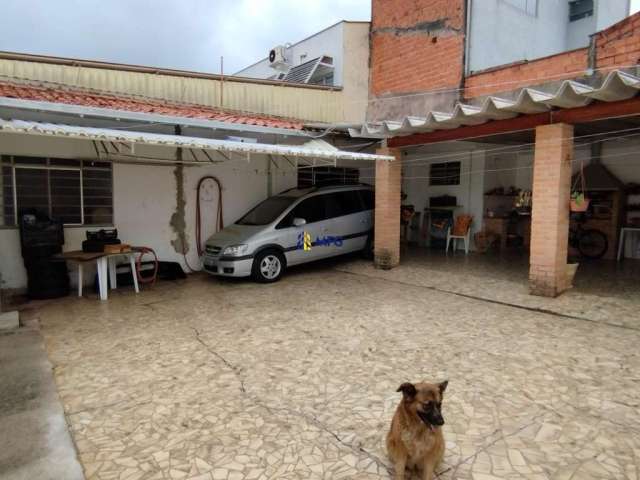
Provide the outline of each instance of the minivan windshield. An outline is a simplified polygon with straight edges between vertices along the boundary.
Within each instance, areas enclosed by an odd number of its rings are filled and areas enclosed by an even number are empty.
[[[278,216],[286,210],[296,199],[295,197],[279,196],[275,196],[267,199],[255,207],[235,223],[241,225],[253,225],[257,226],[268,225],[278,218]]]

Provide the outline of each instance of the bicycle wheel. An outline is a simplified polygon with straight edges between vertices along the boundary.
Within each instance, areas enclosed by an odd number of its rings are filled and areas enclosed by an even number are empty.
[[[590,259],[598,259],[605,255],[608,248],[608,239],[604,233],[596,229],[585,229],[580,234],[578,244],[577,246],[578,250],[583,257]]]

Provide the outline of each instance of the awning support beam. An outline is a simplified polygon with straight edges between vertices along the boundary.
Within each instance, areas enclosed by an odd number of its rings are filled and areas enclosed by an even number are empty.
[[[587,106],[568,109],[557,110],[538,114],[524,115],[510,119],[492,121],[478,125],[461,127],[457,128],[390,138],[387,142],[390,147],[397,148],[421,145],[445,141],[464,140],[533,129],[539,126],[558,123],[574,124],[628,116],[640,115],[640,97],[635,97],[631,99],[617,102],[595,102]]]

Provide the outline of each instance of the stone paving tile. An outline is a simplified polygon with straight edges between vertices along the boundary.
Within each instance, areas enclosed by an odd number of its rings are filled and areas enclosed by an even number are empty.
[[[484,302],[370,276],[370,271],[344,273],[327,267],[292,272],[279,283],[268,285],[194,277],[179,283],[162,283],[137,295],[119,290],[105,304],[92,299],[66,298],[31,313],[39,317],[61,397],[88,480],[181,479],[389,479],[384,437],[399,397],[395,388],[406,380],[451,380],[444,403],[446,452],[439,478],[485,480],[500,478],[540,480],[637,478],[640,452],[640,361],[637,348],[640,332],[598,323],[568,319]],[[353,271],[364,268],[356,261],[343,267]]]
[[[628,259],[621,263],[610,261],[581,264],[578,269],[575,288],[554,299],[529,295],[527,257],[512,255],[451,254],[447,256],[424,249],[413,248],[405,251],[401,265],[389,271],[376,270],[372,263],[359,260],[340,263],[336,268],[341,271],[434,289],[509,304],[519,305],[531,309],[538,309],[606,324],[617,325],[640,330],[640,294],[640,261]]]

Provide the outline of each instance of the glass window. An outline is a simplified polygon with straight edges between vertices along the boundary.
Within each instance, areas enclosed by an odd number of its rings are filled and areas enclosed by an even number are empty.
[[[281,222],[277,225],[277,229],[292,227],[294,218],[301,218],[305,220],[307,224],[314,223],[323,220],[325,217],[325,205],[322,196],[315,196],[304,200],[297,205],[294,209],[285,216]]]
[[[355,168],[350,168],[327,166],[320,167],[302,168],[298,170],[298,188],[307,188],[312,186],[333,185],[351,185],[358,184],[359,180],[359,170]]]
[[[82,224],[81,201],[81,195],[80,170],[48,170],[49,174],[50,196],[50,216],[66,224]]]
[[[294,197],[281,196],[275,196],[267,199],[259,204],[242,217],[236,224],[243,225],[267,225],[274,221],[293,203],[295,199]]]
[[[360,196],[358,191],[347,191],[335,194],[338,201],[343,215],[348,215],[360,212],[364,210],[363,204]]]
[[[48,170],[44,169],[15,168],[15,178],[17,202],[18,212],[20,213],[26,210],[36,210],[49,216],[49,187]]]
[[[11,225],[15,225],[14,199],[13,188],[13,175],[11,166],[3,164],[1,168],[0,183],[0,226]],[[5,158],[1,159],[4,163]]]
[[[569,21],[572,22],[594,15],[594,4],[593,0],[574,0],[569,2]]]
[[[108,224],[112,222],[112,188],[113,190],[111,170],[107,170],[101,165],[89,167],[89,162],[85,162],[85,167],[83,170],[83,196],[84,220],[85,224]]]
[[[54,159],[37,157],[3,156],[1,160],[2,166],[0,180],[0,225],[16,225],[17,221],[15,207],[20,212],[26,210],[36,210],[41,214],[61,221],[65,224],[86,225],[109,225],[113,223],[112,168],[110,163],[104,162],[83,161],[71,159]]]
[[[342,216],[346,214],[343,208],[343,203],[341,198],[340,193],[334,193],[330,194],[321,196],[324,202],[325,208],[325,214],[324,218],[327,219],[334,218]]]
[[[430,176],[429,181],[431,186],[446,185],[460,185],[460,180],[461,162],[448,162],[444,163],[434,163],[430,165]]]
[[[325,206],[323,196],[314,196],[302,201],[299,205],[296,206],[292,212],[292,218],[304,218],[307,224],[314,223],[325,219]]]
[[[363,201],[365,210],[374,210],[375,208],[375,199],[374,192],[371,190],[360,190],[359,193]]]

